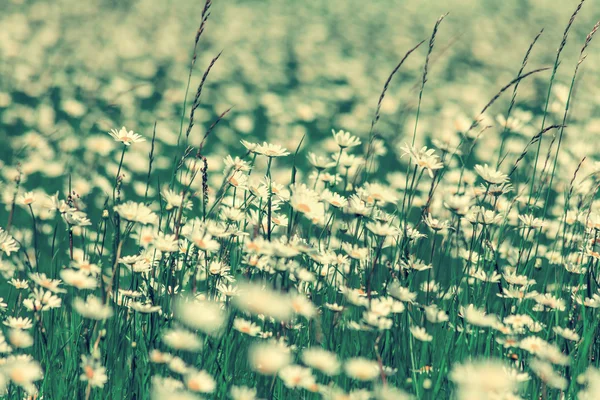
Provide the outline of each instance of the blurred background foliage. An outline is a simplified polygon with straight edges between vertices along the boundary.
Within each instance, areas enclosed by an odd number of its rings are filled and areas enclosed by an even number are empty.
[[[421,112],[418,141],[455,134],[460,125],[470,121],[498,89],[516,76],[527,48],[541,28],[544,32],[533,50],[527,69],[551,66],[569,16],[577,5],[577,1],[526,0],[370,1],[215,0],[198,48],[198,59],[193,72],[188,97],[192,97],[211,58],[224,51],[207,80],[189,143],[196,146],[209,125],[227,108],[234,107],[208,141],[209,170],[221,170],[223,155],[241,153],[239,139],[268,140],[294,150],[304,135],[306,148],[336,149],[330,138],[330,129],[345,129],[365,139],[384,81],[407,50],[430,35],[437,17],[449,11],[437,37]],[[18,157],[23,175],[34,179],[38,170],[62,179],[69,172],[79,193],[86,194],[95,186],[107,193],[118,164],[119,150],[104,137],[107,131],[123,125],[150,138],[156,121],[156,171],[171,171],[174,156],[170,149],[177,143],[195,33],[199,26],[204,1],[154,0],[123,1],[105,0],[3,0],[0,27],[0,137],[11,146],[2,146],[3,174],[7,182],[17,175],[15,161]],[[394,79],[383,104],[378,133],[391,147],[403,142],[412,133],[423,63],[427,50],[425,45],[409,58]],[[577,107],[570,116],[585,134],[595,138],[600,132],[598,113],[599,93],[588,88],[597,87],[600,53],[591,49],[582,76],[586,83],[577,89]],[[585,4],[572,29],[557,78],[556,100],[559,104],[568,83],[583,40],[600,14],[592,3]],[[543,107],[549,72],[528,79],[519,87],[518,108],[538,114]],[[132,176],[146,173],[150,139],[127,158],[126,170]],[[479,156],[498,145],[498,130],[483,137]],[[578,140],[568,147],[571,153],[597,144]],[[505,111],[509,95],[492,108],[491,118]],[[515,153],[521,151],[528,138],[515,142]],[[71,160],[86,160],[84,169]],[[289,180],[289,170],[282,168],[279,172]],[[187,126],[188,108],[182,125]]]

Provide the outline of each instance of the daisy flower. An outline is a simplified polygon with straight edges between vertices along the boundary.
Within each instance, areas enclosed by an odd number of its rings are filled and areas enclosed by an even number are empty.
[[[24,330],[29,329],[33,326],[33,321],[29,318],[18,317],[14,317],[8,316],[4,322],[3,320],[3,324],[11,328],[16,329]]]
[[[439,156],[436,155],[434,149],[429,149],[424,146],[420,149],[418,149],[414,146],[406,144],[401,148],[403,154],[401,156],[409,155],[414,164],[418,167],[426,170],[431,179],[434,177],[434,171],[442,168],[445,166],[439,160]]]
[[[96,320],[105,320],[111,317],[113,314],[112,308],[108,305],[103,303],[99,298],[93,295],[89,295],[85,301],[80,298],[75,298],[73,302],[73,307],[79,314],[85,318]]]
[[[82,361],[80,365],[83,371],[83,375],[82,373],[79,380],[87,382],[90,386],[100,388],[104,386],[108,379],[106,373],[106,368],[102,366],[98,360],[90,356],[82,355]]]
[[[185,378],[185,382],[186,386],[190,391],[204,393],[210,393],[214,391],[216,387],[216,383],[213,377],[205,371],[201,370],[202,371],[195,371],[188,374]]]
[[[132,131],[128,131],[124,126],[118,131],[113,128],[108,134],[113,137],[116,142],[122,142],[125,146],[129,146],[133,143],[141,142],[146,140],[142,136]]]
[[[290,364],[292,360],[289,349],[282,344],[275,342],[255,344],[250,348],[248,356],[252,369],[263,375],[273,375],[286,366]]]
[[[321,171],[328,168],[335,166],[335,163],[331,162],[329,158],[324,156],[318,155],[312,152],[309,152],[307,157],[311,165],[318,170]]]
[[[337,132],[332,129],[333,138],[338,146],[342,149],[353,147],[360,145],[362,143],[358,137],[352,135],[348,132],[341,130]]]
[[[307,365],[322,372],[327,375],[331,376],[339,374],[340,364],[337,358],[336,354],[318,347],[313,347],[304,350],[302,353],[302,361]]]
[[[310,369],[297,365],[288,365],[281,369],[278,374],[281,379],[286,387],[291,388],[301,387],[308,389],[316,385],[315,380]]]
[[[234,329],[242,333],[246,334],[250,336],[256,336],[261,332],[261,328],[253,322],[238,317],[234,319],[233,326]]]
[[[493,184],[498,185],[507,182],[509,179],[507,175],[501,172],[496,170],[489,167],[488,164],[484,164],[483,166],[478,164],[474,167],[478,175],[485,181],[489,184]]]
[[[255,149],[253,150],[255,153],[264,155],[268,157],[279,157],[286,156],[290,154],[285,148],[281,146],[276,144],[272,144],[265,142],[261,145],[257,145]]]
[[[175,350],[181,350],[193,352],[197,352],[201,349],[203,345],[199,338],[196,334],[180,328],[170,329],[165,331],[162,338],[163,342],[169,347]]]
[[[417,340],[425,342],[429,342],[432,341],[433,337],[429,334],[428,334],[424,328],[416,326],[411,326],[409,329],[412,334]]]
[[[116,212],[124,219],[131,222],[138,222],[144,225],[147,224],[152,224],[157,222],[158,217],[150,208],[145,205],[141,203],[137,203],[132,201],[127,201],[126,203],[120,204],[114,207],[115,212]]]
[[[355,357],[357,358],[352,358],[346,361],[344,365],[344,371],[348,377],[362,381],[369,381],[373,380],[378,377],[380,372],[378,362],[361,357]]]
[[[8,256],[10,256],[11,252],[17,252],[20,248],[15,239],[9,234],[0,227],[0,249]]]

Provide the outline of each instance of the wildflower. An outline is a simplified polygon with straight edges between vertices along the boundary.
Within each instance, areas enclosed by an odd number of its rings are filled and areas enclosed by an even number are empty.
[[[428,149],[424,145],[421,149],[417,150],[417,148],[409,144],[405,144],[401,149],[403,153],[402,156],[409,155],[414,164],[419,167],[427,171],[428,175],[433,179],[435,170],[441,169],[445,166],[439,160],[438,156],[434,154],[436,150],[432,149]]]
[[[519,343],[519,347],[524,350],[525,350],[534,355],[538,354],[544,350],[545,348],[549,346],[548,342],[536,336],[530,336],[525,338]]]
[[[417,299],[417,294],[412,292],[407,288],[400,286],[399,281],[394,281],[388,288],[388,293],[399,300],[408,303],[412,303]]]
[[[525,275],[518,275],[513,271],[514,272],[507,271],[509,272],[505,272],[502,276],[509,284],[523,286],[528,286],[534,284],[535,284],[536,280],[530,279]]]
[[[255,152],[256,148],[261,145],[257,143],[252,143],[245,140],[240,140],[241,144],[250,152]]]
[[[504,183],[508,181],[508,176],[502,172],[492,169],[486,164],[482,165],[475,165],[475,169],[478,175],[485,181],[489,184],[493,184],[498,185]]]
[[[438,283],[433,280],[429,280],[431,281],[426,281],[421,283],[420,287],[421,291],[429,293],[431,292],[435,293],[438,292],[438,291],[440,287]]]
[[[34,342],[30,334],[25,331],[18,329],[11,329],[8,334],[8,338],[11,345],[15,348],[27,348],[32,346]]]
[[[228,155],[223,159],[224,165],[225,163],[224,173],[231,170],[235,171],[239,171],[246,172],[250,171],[251,169],[250,165],[245,161],[236,156],[235,159]]]
[[[348,243],[342,243],[342,249],[352,258],[359,261],[364,261],[368,258],[369,254],[369,249],[367,248],[360,247],[357,245],[351,245]]]
[[[36,195],[33,192],[29,191],[19,196],[18,203],[27,206],[29,206],[34,203],[36,199]]]
[[[238,290],[237,286],[232,285],[224,283],[221,283],[217,285],[216,289],[222,294],[228,297],[232,297],[237,295],[238,294]],[[226,277],[226,279],[234,279],[229,276]]]
[[[465,319],[470,324],[482,327],[491,327],[498,323],[497,319],[495,315],[488,315],[482,310],[477,308],[472,304],[468,305],[470,306],[465,307],[461,306],[459,315]]]
[[[172,356],[168,353],[164,353],[159,351],[155,349],[154,349],[150,351],[149,357],[151,362],[159,364],[165,364],[169,362],[172,358]]]
[[[322,372],[327,375],[332,376],[339,374],[340,364],[335,354],[318,347],[313,347],[304,350],[302,353],[302,361],[307,365]]]
[[[168,211],[172,210],[173,208],[177,208],[182,207],[186,209],[191,209],[192,205],[191,201],[185,198],[184,194],[176,192],[170,189],[166,188],[162,192],[161,194],[166,203],[165,209]]]
[[[234,304],[243,311],[253,314],[262,314],[276,319],[280,321],[286,321],[290,319],[294,310],[289,297],[266,288],[262,288],[255,284],[242,284],[240,287],[240,295],[233,299]]]
[[[594,293],[591,298],[586,298],[582,300],[581,298],[577,297],[575,299],[578,303],[584,305],[585,307],[596,308],[600,308],[600,294]]]
[[[320,196],[323,201],[331,205],[336,208],[345,208],[348,202],[346,198],[345,197],[331,191],[327,189],[325,189],[321,194]]]
[[[373,207],[369,205],[360,198],[357,194],[353,194],[348,200],[348,203],[344,210],[345,213],[349,214],[365,216],[371,213]]]
[[[220,211],[221,215],[222,215],[223,219],[225,219],[232,222],[240,222],[245,219],[245,215],[243,211],[239,209],[231,207],[222,207]]]
[[[313,182],[318,179],[319,180],[330,185],[334,185],[338,182],[340,182],[341,178],[340,174],[337,173],[331,174],[327,172],[324,172],[319,175],[316,171],[312,171],[308,178],[308,179]]]
[[[32,321],[30,318],[17,317],[9,317],[11,316],[7,317],[5,321],[3,321],[3,324],[11,328],[16,329],[24,330],[29,329],[33,326]]]
[[[426,307],[425,306],[424,312],[425,310],[425,315],[428,321],[432,323],[440,323],[445,322],[449,320],[449,316],[448,315],[445,311],[439,309],[437,305],[431,305]]]
[[[136,301],[132,301],[128,304],[131,309],[143,313],[152,313],[161,311],[161,307],[159,306],[155,306],[148,302],[149,303],[144,303]]]
[[[426,224],[433,230],[437,232],[444,230],[449,228],[450,225],[448,221],[441,221],[437,219],[432,217],[429,213],[423,219]]]
[[[553,331],[558,335],[568,340],[577,342],[580,338],[579,334],[573,330],[567,328],[563,328],[556,326],[557,327],[553,327]]]
[[[291,306],[295,313],[303,316],[308,319],[312,318],[316,315],[317,311],[315,307],[305,296],[299,294],[292,296],[291,301]]]
[[[518,389],[518,382],[502,363],[496,360],[481,360],[462,364],[456,364],[450,372],[449,377],[458,387],[458,394],[460,399],[479,399],[506,398]]]
[[[195,392],[206,393],[212,393],[216,387],[216,383],[214,379],[210,374],[203,370],[189,373],[185,376],[185,384],[188,390]]]
[[[331,167],[335,166],[335,163],[331,162],[328,157],[327,157],[316,155],[312,152],[309,152],[307,157],[311,165],[317,169],[319,171],[321,171]]]
[[[233,400],[256,400],[257,393],[256,389],[251,388],[244,386],[238,387],[240,386],[231,386],[230,394]]]
[[[88,219],[87,214],[81,211],[77,210],[69,210],[61,214],[62,218],[64,219],[67,224],[74,226],[82,227],[91,225],[91,221]]]
[[[354,305],[359,306],[368,306],[368,300],[365,292],[361,289],[354,289],[346,287],[342,287],[340,290],[345,296],[348,302]]]
[[[130,264],[131,270],[135,273],[149,273],[152,269],[152,264],[142,259],[140,259],[135,261],[131,266]]]
[[[542,219],[536,218],[531,215],[519,215],[518,217],[521,221],[522,222],[524,227],[527,228],[532,229],[541,228],[545,226],[545,222]]]
[[[12,348],[11,347],[6,341],[6,339],[2,332],[0,330],[0,355],[3,354],[11,353],[12,352]],[[0,371],[0,376],[1,374],[1,369]]]
[[[577,398],[581,400],[592,400],[600,398],[600,370],[594,367],[590,366],[583,374],[577,377],[577,382],[581,384],[585,384],[588,386],[586,388],[579,391]]]
[[[374,395],[374,400],[411,400],[414,398],[405,392],[397,388],[392,387],[388,385],[384,386],[379,386],[375,388]],[[426,386],[425,381],[424,382],[424,386]]]
[[[541,305],[552,309],[556,309],[563,312],[566,308],[566,304],[564,300],[556,297],[549,293],[544,294],[540,294],[534,298],[536,302]]]
[[[428,270],[433,268],[433,266],[424,262],[423,261],[418,259],[413,255],[411,255],[408,260],[403,260],[399,263],[403,269],[411,269],[417,271],[423,271]]]
[[[429,334],[428,334],[424,328],[416,326],[410,326],[410,331],[415,338],[416,339],[420,341],[427,342],[428,342],[432,341],[433,337]]]
[[[519,314],[517,315],[510,315],[504,318],[503,321],[504,323],[509,325],[518,332],[522,331],[524,327],[530,326],[535,322],[529,315],[523,314]]]
[[[28,275],[32,281],[38,285],[42,287],[55,293],[64,293],[67,291],[58,286],[63,282],[59,279],[52,279],[48,278],[45,274],[41,273],[32,273]]]
[[[348,377],[362,381],[369,381],[373,380],[378,377],[380,372],[378,363],[374,361],[361,357],[358,357],[347,360],[344,364],[344,371]]]
[[[279,145],[275,144],[270,144],[265,142],[261,145],[256,145],[253,152],[264,155],[270,158],[275,157],[279,157],[286,156],[290,154],[286,149]]]
[[[86,273],[89,275],[97,275],[101,272],[101,268],[96,264],[91,263],[87,260],[75,260],[72,264],[73,269],[77,269]]]
[[[291,363],[291,357],[287,348],[279,343],[273,342],[266,342],[268,343],[255,344],[250,348],[248,357],[253,370],[263,375],[273,375],[287,365]]]
[[[278,373],[279,376],[282,380],[285,386],[292,389],[294,388],[301,387],[312,391],[316,391],[317,387],[315,379],[312,375],[311,370],[307,368],[301,366],[295,365],[289,365],[282,368]]]
[[[427,237],[428,236],[420,232],[416,229],[409,226],[406,230],[406,235],[409,240],[414,241]]]
[[[490,273],[486,273],[482,268],[479,268],[471,267],[468,272],[470,276],[483,282],[499,282],[501,279],[501,275],[499,274],[495,271],[491,271]]]
[[[9,282],[9,284],[13,286],[17,289],[19,290],[23,289],[27,289],[29,286],[27,280],[23,280],[12,278]],[[1,303],[1,299],[0,301]]]
[[[491,210],[487,210],[482,207],[474,207],[467,213],[466,218],[469,222],[473,224],[492,225],[500,223],[503,219],[503,215],[497,214]]]
[[[287,216],[280,214],[276,213],[272,213],[271,220],[271,221],[275,227],[276,226],[287,227],[289,222]]]
[[[565,378],[557,374],[554,370],[551,364],[537,359],[534,359],[530,361],[529,365],[533,372],[545,383],[549,386],[556,389],[563,390],[567,388],[568,382]]]
[[[359,145],[362,143],[358,137],[352,135],[348,132],[342,131],[344,130],[339,130],[337,133],[332,129],[333,138],[338,146],[343,149],[354,147]]]
[[[174,234],[166,234],[162,232],[157,232],[154,237],[153,242],[154,247],[158,250],[162,252],[176,252],[179,248],[179,244],[177,239]]]
[[[334,312],[342,312],[344,309],[344,307],[336,303],[330,304],[332,303],[325,303],[325,307]]]
[[[261,332],[261,328],[254,323],[250,321],[246,320],[242,318],[235,318],[233,324],[233,328],[240,332],[244,333],[250,336],[257,336]]]
[[[445,200],[443,204],[445,208],[446,208],[457,215],[462,216],[466,215],[469,209],[469,206],[472,199],[468,196],[464,195],[453,195]]]
[[[194,395],[184,390],[183,384],[180,380],[173,378],[165,378],[157,376],[152,376],[152,399],[165,400],[201,400]]]
[[[109,318],[113,315],[112,308],[108,304],[104,304],[100,299],[93,295],[89,295],[85,301],[80,298],[75,298],[73,302],[73,308],[81,315],[86,318],[97,320],[105,320]]]
[[[391,237],[397,236],[401,233],[397,228],[392,226],[388,224],[383,224],[379,222],[374,223],[370,222],[366,224],[366,228],[374,234],[378,236]]]
[[[175,329],[170,329],[166,331],[163,335],[162,339],[165,344],[170,347],[176,350],[182,350],[186,351],[195,352],[199,351],[202,347],[202,343],[198,338],[198,336],[189,331],[182,329],[179,328]]]
[[[189,238],[194,245],[200,250],[210,253],[214,252],[218,250],[220,246],[218,242],[212,238],[212,237],[209,233],[201,231],[196,231],[191,234]]]
[[[0,249],[8,256],[10,256],[11,252],[17,252],[20,248],[15,239],[11,236],[5,231],[0,227]]]
[[[515,298],[520,300],[537,298],[536,297],[540,294],[536,291],[526,292],[527,289],[523,287],[524,288],[507,287],[509,288],[503,288],[503,293],[498,294],[499,297],[510,298]]]
[[[140,223],[144,225],[149,224],[153,224],[158,221],[158,217],[150,208],[145,205],[141,203],[137,203],[132,201],[128,201],[125,203],[121,204],[114,207],[115,212],[117,212],[121,218],[131,222],[136,222]]]
[[[236,170],[236,171],[231,172],[226,179],[226,182],[230,184],[232,186],[236,188],[246,189],[248,185],[248,181],[249,181],[248,175],[240,171]]]
[[[200,301],[189,299],[179,298],[176,303],[176,317],[189,327],[203,332],[210,335],[216,335],[221,330],[225,323],[227,318],[227,313],[222,310],[221,305],[207,301]]]
[[[80,365],[83,371],[80,377],[80,380],[86,382],[92,387],[102,388],[106,383],[108,379],[106,372],[106,368],[101,365],[99,360],[94,357],[82,355],[82,360]]]
[[[66,269],[61,271],[60,275],[63,280],[66,284],[74,287],[78,289],[95,289],[97,286],[97,279],[91,276],[80,270]]]
[[[368,182],[361,188],[356,191],[364,202],[371,204],[377,202],[379,205],[383,205],[387,203],[394,203],[397,201],[398,197],[396,192],[390,188],[384,185],[377,183],[370,183]]]
[[[304,214],[309,215],[316,213],[318,210],[322,210],[322,205],[320,204],[316,195],[309,191],[299,190],[294,190],[292,195],[290,199],[290,204],[293,209]]]
[[[125,146],[129,146],[133,143],[141,142],[146,140],[142,136],[132,131],[128,131],[124,126],[118,131],[113,128],[108,134],[113,137],[116,142],[122,142]]]
[[[15,384],[32,393],[36,391],[33,382],[37,381],[43,378],[43,373],[41,368],[37,362],[26,359],[14,359],[7,362],[2,366],[2,372]]]
[[[60,298],[50,291],[44,291],[41,289],[35,288],[28,299],[23,299],[23,305],[28,309],[32,311],[46,311],[53,308],[57,308],[61,306],[62,302]]]

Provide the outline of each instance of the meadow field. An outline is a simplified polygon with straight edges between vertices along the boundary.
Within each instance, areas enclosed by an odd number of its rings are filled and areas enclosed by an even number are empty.
[[[197,0],[0,0],[0,363],[0,399],[271,400],[433,400],[600,399],[600,37],[600,9],[594,0],[373,0]]]

